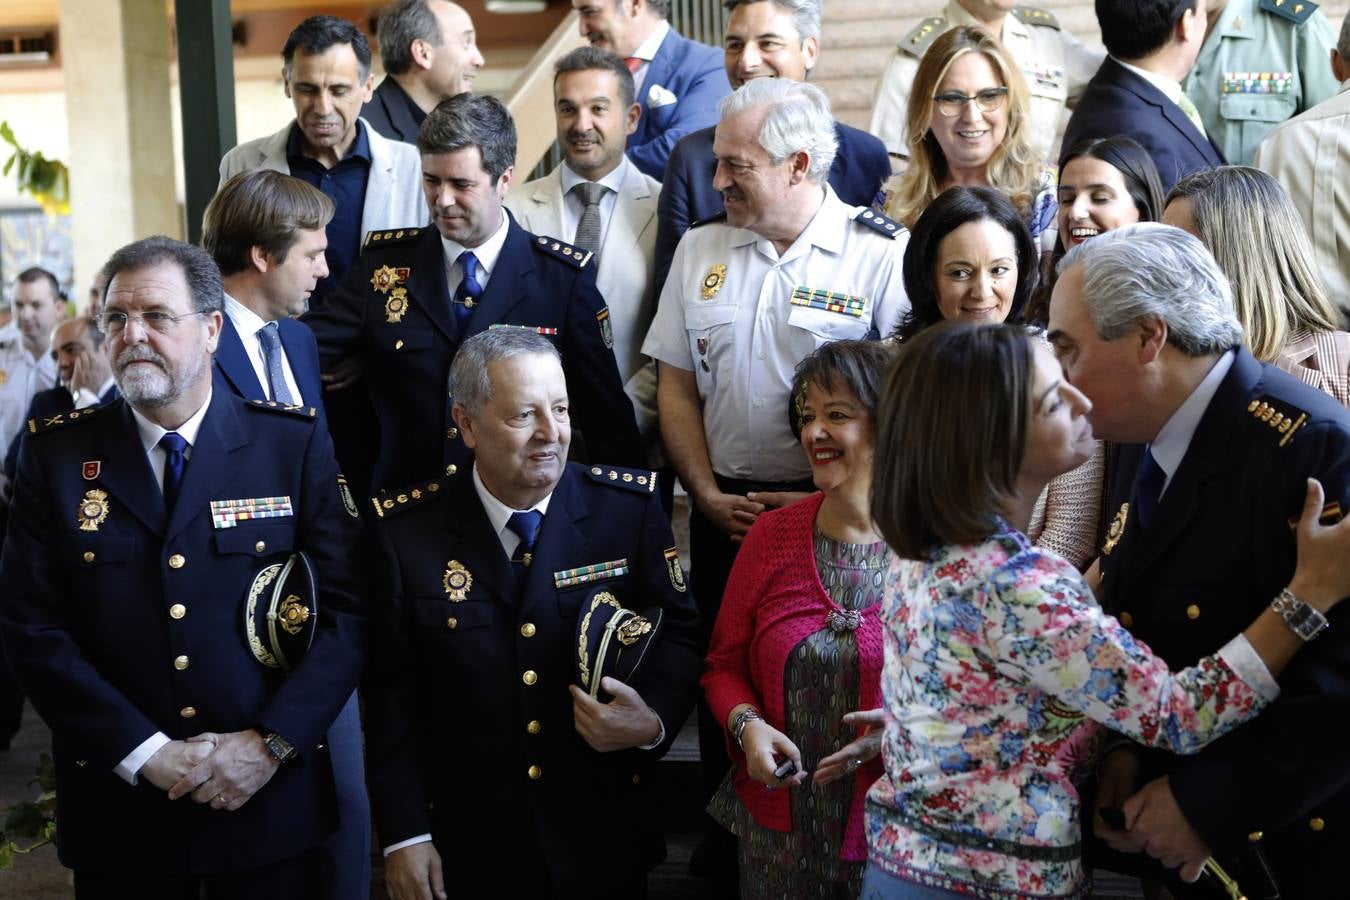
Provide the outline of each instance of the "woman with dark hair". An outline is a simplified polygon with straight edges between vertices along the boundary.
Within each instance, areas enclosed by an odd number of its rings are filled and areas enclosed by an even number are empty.
[[[735,561],[712,636],[703,683],[713,715],[725,724],[733,767],[709,806],[710,814],[739,837],[741,898],[857,898],[866,854],[862,808],[866,788],[879,776],[879,729],[869,728],[876,715],[850,712],[880,707],[881,628],[878,616],[882,581],[891,554],[872,525],[869,504],[872,470],[873,426],[880,383],[896,351],[893,345],[875,340],[827,343],[797,366],[792,387],[791,423],[810,462],[818,493],[787,507],[763,513],[750,530]]]
[[[1038,284],[1036,247],[1015,209],[1003,195],[988,187],[957,187],[944,192],[920,215],[906,249],[902,273],[911,305],[893,334],[903,342],[942,320],[1020,323],[1023,310]],[[1050,483],[1038,507],[1029,533],[1035,541],[1083,568],[1095,558],[1101,509],[1105,456],[1101,446],[1086,463]]]
[[[945,323],[919,334],[901,350],[885,381],[878,407],[871,516],[895,554],[886,577],[882,616],[886,649],[883,673],[885,774],[869,789],[866,806],[869,853],[865,898],[1081,897],[1085,889],[1074,773],[1089,755],[1097,723],[1149,745],[1190,754],[1257,714],[1280,690],[1275,679],[1305,642],[1269,607],[1245,631],[1193,667],[1174,673],[1096,604],[1091,591],[1072,565],[1028,541],[1023,532],[1037,496],[1051,478],[1080,464],[1093,449],[1088,400],[1067,382],[1051,351],[1018,326]],[[1323,501],[1320,485],[1310,481],[1298,530],[1298,563],[1288,589],[1302,602],[1324,613],[1350,592],[1350,520],[1326,529],[1317,524]]]

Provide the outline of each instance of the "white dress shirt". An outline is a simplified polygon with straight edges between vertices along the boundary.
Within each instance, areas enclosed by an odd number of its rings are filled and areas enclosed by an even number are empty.
[[[82,409],[98,405],[102,399],[115,384],[114,378],[110,375],[96,392],[85,387],[71,393],[76,409]]]
[[[168,430],[149,420],[133,407],[130,408],[157,485],[162,489],[167,452],[159,446],[159,441]],[[171,739],[162,732],[156,732],[131,751],[114,769],[115,773],[130,784],[137,785],[139,770]],[[211,395],[209,391],[207,397],[200,408],[175,431],[189,444],[184,452],[185,459],[189,459],[203,420],[210,405]]]
[[[561,211],[562,231],[574,245],[576,232],[585,209],[585,204],[579,194],[573,191],[574,186],[588,181],[571,170],[565,161],[560,166],[560,181],[564,200]],[[600,222],[599,247],[603,247],[612,215],[629,166],[625,156],[617,167],[596,182],[608,188],[599,202]]]
[[[635,97],[641,97],[645,79],[651,63],[671,28],[669,21],[662,19],[644,41],[633,52],[632,57],[644,61],[633,74],[635,88]]]
[[[0,444],[7,446],[24,426],[25,418],[33,396],[40,391],[54,387],[57,381],[57,366],[51,353],[42,352],[36,358],[24,347],[22,333],[14,322],[0,329]]]
[[[493,270],[503,248],[508,228],[508,217],[504,207],[501,213],[501,222],[497,231],[479,246],[470,248],[442,236],[442,241],[447,279],[447,285],[452,296],[464,278],[464,273],[458,262],[459,256],[466,251],[473,253],[479,265],[478,282],[485,293]]]
[[[1155,461],[1164,473],[1165,479],[1159,497],[1163,495],[1183,460],[1200,422],[1219,387],[1231,368],[1236,356],[1236,350],[1230,350],[1221,355],[1207,375],[1168,420],[1148,447]]]
[[[248,307],[229,295],[225,294],[225,311],[235,328],[266,397],[261,399],[274,400],[267,371],[266,361],[258,334],[268,322],[264,320]],[[295,404],[305,404],[283,346],[279,343],[278,348],[280,352],[283,377]]]

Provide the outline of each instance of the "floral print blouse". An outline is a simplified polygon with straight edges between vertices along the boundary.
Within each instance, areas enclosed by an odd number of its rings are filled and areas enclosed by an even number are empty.
[[[1253,716],[1278,695],[1278,686],[1243,635],[1191,668],[1175,674],[1100,607],[1074,567],[999,520],[996,533],[979,545],[937,547],[925,561],[894,559],[888,572],[882,611],[885,645],[882,685],[887,718],[883,749],[885,773],[868,792],[866,823],[870,862],[894,875],[926,885],[985,898],[1078,897],[1087,887],[1081,865],[1075,766],[1089,757],[1098,722],[1144,743],[1190,754]]]

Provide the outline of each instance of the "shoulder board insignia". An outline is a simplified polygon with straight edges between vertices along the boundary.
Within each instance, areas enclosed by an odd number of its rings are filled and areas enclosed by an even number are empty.
[[[314,419],[317,415],[317,408],[313,406],[284,404],[267,400],[256,399],[247,401],[248,405],[254,408],[276,412],[287,413],[305,418]]]
[[[720,211],[700,219],[690,221],[689,228],[691,229],[718,222],[723,222],[727,219],[727,214],[725,210]]]
[[[931,17],[923,20],[917,25],[899,41],[897,48],[900,52],[908,54],[920,59],[933,41],[948,29],[948,22],[942,17]]]
[[[438,498],[442,491],[442,482],[438,478],[427,482],[422,482],[400,489],[382,491],[370,501],[378,518],[386,518]]]
[[[39,434],[79,421],[87,420],[97,413],[102,407],[98,405],[47,416],[29,419],[27,425],[28,432],[32,434]]]
[[[375,244],[384,244],[396,242],[406,242],[418,238],[424,229],[417,227],[369,231],[363,243],[363,249]]]
[[[1053,14],[1045,10],[1033,7],[1017,6],[1012,10],[1012,14],[1018,19],[1026,24],[1035,26],[1046,27],[1059,30],[1060,26]]]
[[[1262,431],[1281,448],[1289,444],[1297,432],[1307,423],[1307,413],[1275,398],[1266,396],[1250,400],[1246,409],[1256,423],[1266,426]]]
[[[1287,20],[1296,25],[1301,25],[1309,19],[1318,8],[1318,4],[1304,0],[1260,0],[1259,8],[1263,11]]]
[[[593,256],[593,252],[576,248],[557,239],[545,236],[537,236],[534,242],[535,249],[545,254],[559,259],[579,269],[584,268]]]
[[[853,221],[890,238],[894,239],[906,230],[904,225],[889,218],[882,214],[870,209],[864,209],[854,217]]]
[[[653,471],[628,469],[597,465],[590,467],[589,474],[593,481],[620,487],[640,493],[654,493],[657,485],[657,473]]]

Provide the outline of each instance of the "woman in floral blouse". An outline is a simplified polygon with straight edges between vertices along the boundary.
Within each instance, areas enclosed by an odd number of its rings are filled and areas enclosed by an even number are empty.
[[[1074,771],[1091,753],[1094,720],[1148,744],[1190,754],[1255,715],[1279,693],[1274,679],[1303,643],[1269,608],[1243,633],[1195,666],[1175,674],[1097,605],[1074,567],[1024,537],[1035,499],[1048,480],[1082,462],[1093,449],[1088,400],[1065,381],[1051,352],[1017,326],[945,323],[926,330],[908,342],[888,375],[879,404],[871,513],[894,552],[883,603],[885,661],[881,677],[886,720],[883,748],[885,772],[866,797],[869,858],[863,893],[865,900],[932,897],[1037,898],[1080,897],[1084,891]],[[1289,590],[1323,613],[1350,591],[1350,526],[1320,529],[1321,486],[1311,486],[1299,532],[1298,566]]]

